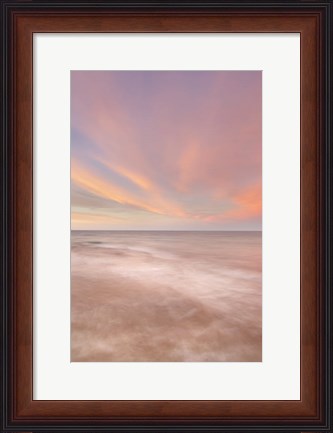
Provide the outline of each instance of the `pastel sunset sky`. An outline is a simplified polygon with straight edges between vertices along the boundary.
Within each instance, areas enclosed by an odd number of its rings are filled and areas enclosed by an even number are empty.
[[[71,71],[71,215],[72,229],[108,230],[261,230],[262,146],[262,71]]]

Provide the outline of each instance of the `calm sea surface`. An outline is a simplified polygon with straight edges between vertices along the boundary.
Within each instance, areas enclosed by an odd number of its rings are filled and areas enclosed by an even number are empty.
[[[158,231],[72,231],[71,273],[71,361],[163,361],[167,362],[178,361],[194,362],[201,361],[261,361],[262,322],[261,318],[262,298],[262,259],[261,232],[180,232]]]

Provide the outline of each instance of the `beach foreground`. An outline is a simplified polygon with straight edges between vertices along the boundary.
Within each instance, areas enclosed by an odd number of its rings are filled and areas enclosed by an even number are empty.
[[[262,361],[262,323],[261,232],[237,232],[89,231],[72,231],[71,274],[71,362],[101,361],[130,362],[173,362],[177,361],[190,362],[206,361],[217,362],[227,361],[231,362]]]

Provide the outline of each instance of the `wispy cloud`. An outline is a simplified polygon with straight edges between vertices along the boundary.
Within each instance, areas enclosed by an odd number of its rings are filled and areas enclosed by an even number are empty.
[[[72,198],[72,228],[108,228],[112,229],[160,227],[174,229],[188,227],[192,229],[261,229],[261,72],[251,71],[182,72],[172,71],[168,72],[74,71],[71,76],[71,128]]]

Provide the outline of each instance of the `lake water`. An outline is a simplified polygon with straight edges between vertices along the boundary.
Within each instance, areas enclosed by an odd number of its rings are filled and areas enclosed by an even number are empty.
[[[71,361],[162,362],[196,362],[200,361],[221,362],[262,361],[262,247],[261,232],[180,232],[157,231],[72,231],[71,273]]]

